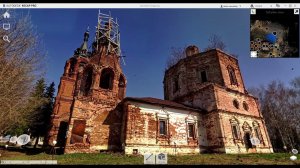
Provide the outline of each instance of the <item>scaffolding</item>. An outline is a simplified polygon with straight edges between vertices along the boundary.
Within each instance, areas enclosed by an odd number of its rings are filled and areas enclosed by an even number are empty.
[[[108,47],[107,54],[110,53],[117,54],[115,55],[121,56],[120,41],[120,35],[119,26],[117,17],[115,21],[111,16],[110,12],[109,11],[109,15],[102,13],[101,13],[99,9],[98,18],[98,23],[96,27],[96,35],[95,40],[97,44],[96,43],[96,48],[98,51],[99,41],[105,41],[108,43]]]

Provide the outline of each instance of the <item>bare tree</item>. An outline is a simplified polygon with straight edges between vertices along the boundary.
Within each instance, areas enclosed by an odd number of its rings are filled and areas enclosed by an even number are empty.
[[[300,86],[296,79],[291,83],[295,84],[291,87],[285,86],[282,82],[278,81],[273,81],[266,87],[255,88],[249,89],[249,93],[250,92],[259,98],[261,106],[262,113],[265,119],[266,124],[272,144],[276,151],[282,151],[284,146],[291,148],[300,147],[299,137],[298,137],[300,129],[299,121],[300,113],[299,114],[300,106],[300,99],[299,101],[300,93]]]
[[[207,47],[206,49],[205,47],[205,51],[207,51],[211,49],[215,49],[217,48],[221,50],[225,50],[224,51],[226,50],[226,45],[222,39],[221,36],[220,36],[216,34],[212,34],[209,38],[209,40],[208,38],[209,43]]]
[[[168,57],[166,64],[166,69],[168,69],[174,65],[180,60],[186,57],[185,50],[187,46],[186,46],[182,48],[178,47],[171,47],[170,57]],[[221,36],[214,34],[212,34],[209,38],[208,40],[209,42],[208,46],[203,50],[205,51],[209,51],[207,50],[215,49],[217,48],[221,50],[226,51],[226,45],[224,41],[222,40]],[[229,54],[236,58],[239,56],[236,54]]]
[[[177,62],[186,57],[185,50],[186,47],[182,48],[178,47],[171,47],[170,55],[167,60],[166,67],[166,69],[168,69],[177,63]]]
[[[15,21],[11,23],[11,27],[9,31],[6,31],[0,28],[0,38],[7,34],[10,42],[0,40],[0,112],[0,134],[5,133],[9,130],[14,128],[18,125],[26,125],[30,119],[28,114],[34,107],[28,104],[30,97],[30,93],[32,90],[35,80],[44,75],[44,64],[45,52],[41,43],[38,35],[32,25],[30,17],[28,14],[24,16],[18,16],[14,12]],[[0,18],[0,22],[4,22],[4,18]],[[4,13],[4,10],[0,10],[0,13]],[[39,104],[37,101],[35,105]]]

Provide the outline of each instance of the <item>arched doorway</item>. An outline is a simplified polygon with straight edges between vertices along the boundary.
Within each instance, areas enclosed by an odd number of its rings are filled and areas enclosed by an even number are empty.
[[[57,137],[57,142],[56,146],[60,147],[60,149],[61,150],[57,151],[57,153],[62,154],[64,150],[65,144],[66,146],[66,142],[68,127],[68,122],[64,121],[61,121],[60,123],[58,132]]]
[[[244,136],[244,140],[245,146],[248,152],[248,149],[253,147],[250,138],[251,140],[251,136],[250,132],[245,132]]]

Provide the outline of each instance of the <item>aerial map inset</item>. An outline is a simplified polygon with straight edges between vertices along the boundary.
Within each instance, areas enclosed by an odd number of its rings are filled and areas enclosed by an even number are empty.
[[[299,13],[298,9],[256,9],[252,9],[250,18],[251,22],[250,27],[250,40],[251,57],[265,58],[286,57],[299,57]]]

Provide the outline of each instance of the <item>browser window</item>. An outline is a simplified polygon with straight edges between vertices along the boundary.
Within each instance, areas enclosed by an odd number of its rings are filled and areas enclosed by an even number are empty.
[[[299,88],[300,84],[299,71],[299,3],[96,3],[0,3],[0,137],[0,159],[2,165],[17,164],[106,164],[119,165],[202,164],[299,164],[300,130],[299,119]]]

